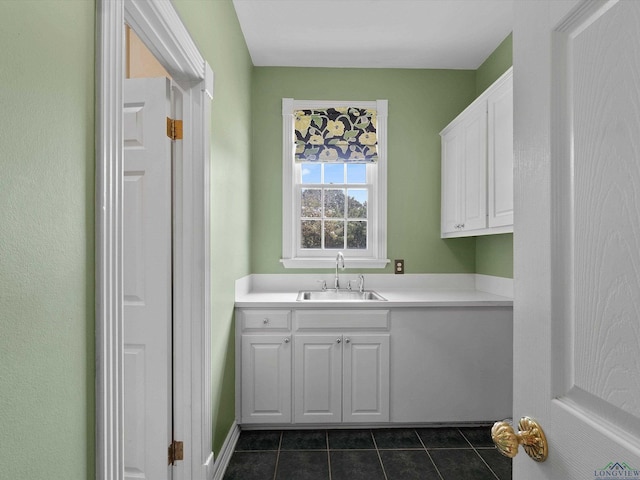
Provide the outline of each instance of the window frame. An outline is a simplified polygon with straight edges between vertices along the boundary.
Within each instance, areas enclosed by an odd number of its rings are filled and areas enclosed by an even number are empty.
[[[366,167],[366,178],[365,183],[346,183],[347,177],[345,168],[345,183],[303,183],[296,180],[301,178],[301,171],[305,163],[295,163],[293,168],[294,184],[294,193],[293,197],[294,207],[294,212],[298,212],[295,219],[296,227],[300,226],[300,222],[304,218],[301,214],[301,192],[305,189],[332,190],[345,190],[345,208],[348,204],[348,190],[367,190],[367,249],[334,248],[324,249],[302,249],[301,244],[301,232],[299,228],[294,228],[296,256],[301,258],[328,257],[335,259],[337,252],[341,251],[350,257],[358,257],[369,258],[373,256],[373,249],[370,232],[376,229],[376,209],[377,205],[374,184],[377,168],[372,164],[358,164]],[[345,226],[351,221],[358,221],[358,219],[348,217],[344,211],[345,217],[328,217],[316,218],[320,221],[345,221]],[[333,165],[340,165],[344,167],[347,163],[337,162]],[[347,227],[343,234],[347,236]],[[321,197],[324,201],[324,193]]]
[[[364,101],[331,101],[297,100],[290,98],[283,98],[282,103],[283,127],[283,190],[282,255],[281,262],[285,268],[335,268],[335,258],[338,251],[342,251],[347,259],[348,268],[383,268],[390,262],[387,258],[387,122],[388,100]],[[378,162],[367,166],[367,185],[369,189],[368,209],[367,250],[349,250],[333,249],[320,251],[311,249],[304,251],[298,247],[299,239],[298,225],[300,221],[300,202],[296,194],[305,186],[296,180],[301,168],[294,160],[294,131],[293,112],[297,110],[338,107],[344,106],[377,109]]]

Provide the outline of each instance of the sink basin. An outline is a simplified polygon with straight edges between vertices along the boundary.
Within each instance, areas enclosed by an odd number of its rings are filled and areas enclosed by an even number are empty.
[[[386,301],[386,299],[374,291],[370,290],[361,292],[357,291],[343,290],[327,290],[323,291],[300,291],[296,301]]]

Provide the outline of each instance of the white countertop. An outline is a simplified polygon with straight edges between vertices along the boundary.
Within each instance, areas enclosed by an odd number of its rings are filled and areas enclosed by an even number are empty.
[[[386,299],[385,301],[296,301],[300,290],[320,290],[319,280],[332,284],[333,275],[327,276],[305,274],[293,275],[252,275],[237,282],[235,305],[241,308],[383,308],[418,307],[493,307],[497,306],[509,307],[513,306],[512,289],[512,279],[500,279],[472,274],[395,275],[365,275],[365,290],[373,290]],[[354,275],[344,275],[344,282],[341,276],[342,286]]]

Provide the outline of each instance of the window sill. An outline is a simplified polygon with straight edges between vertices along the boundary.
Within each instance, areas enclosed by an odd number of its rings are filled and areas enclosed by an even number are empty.
[[[335,268],[336,263],[336,259],[332,257],[328,257],[326,258],[291,258],[281,259],[280,261],[285,268]],[[390,261],[389,259],[380,259],[349,257],[345,255],[345,264],[346,268],[385,268]]]

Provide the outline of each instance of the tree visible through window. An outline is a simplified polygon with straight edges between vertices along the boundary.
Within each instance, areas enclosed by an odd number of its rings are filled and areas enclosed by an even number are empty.
[[[366,249],[368,244],[367,236],[368,228],[368,209],[369,187],[366,181],[366,164],[331,164],[301,163],[300,168],[300,248],[305,249],[336,249],[341,250]]]

